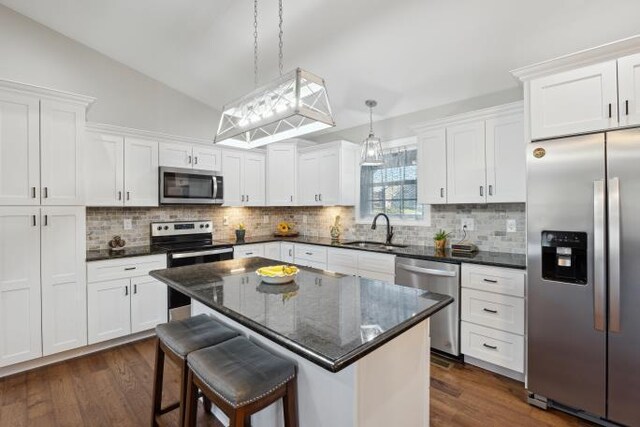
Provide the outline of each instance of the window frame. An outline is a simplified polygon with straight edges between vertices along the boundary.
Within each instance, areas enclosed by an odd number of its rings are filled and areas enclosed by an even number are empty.
[[[356,191],[355,224],[371,224],[374,217],[370,216],[362,217],[360,204],[361,198],[361,175],[360,156],[358,155],[356,159]],[[390,149],[394,150],[403,148],[420,150],[417,137],[406,137],[383,142],[383,153]],[[422,204],[423,208],[423,218],[420,220],[415,220],[391,218],[392,225],[413,226],[431,226],[431,206],[427,204]],[[417,186],[419,195],[420,179],[420,156],[418,152],[417,161]]]

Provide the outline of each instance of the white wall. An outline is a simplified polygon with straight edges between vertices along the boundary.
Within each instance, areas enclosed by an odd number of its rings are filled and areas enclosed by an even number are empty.
[[[93,96],[98,99],[88,112],[88,120],[98,122],[192,137],[213,138],[218,124],[219,112],[212,108],[134,70],[86,46],[72,40],[5,7],[0,5],[0,78]],[[117,24],[112,31],[118,31]]]

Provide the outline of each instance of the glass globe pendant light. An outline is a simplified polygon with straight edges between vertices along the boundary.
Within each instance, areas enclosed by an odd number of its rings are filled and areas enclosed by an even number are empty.
[[[361,155],[361,160],[360,162],[361,166],[380,166],[384,164],[381,142],[380,138],[379,138],[374,135],[372,121],[372,110],[378,103],[374,100],[366,100],[365,104],[370,110],[370,128],[368,137],[363,141]]]

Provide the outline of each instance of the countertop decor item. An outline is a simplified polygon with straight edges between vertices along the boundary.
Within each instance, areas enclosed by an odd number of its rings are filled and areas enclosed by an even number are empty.
[[[273,236],[280,237],[296,237],[300,234],[298,232],[294,231],[294,224],[286,222],[287,221],[282,221],[277,225],[277,229]]]
[[[254,46],[254,90],[241,98],[224,106],[214,143],[246,149],[254,148],[285,139],[291,138],[335,126],[324,79],[299,68],[283,75],[283,13],[282,0],[279,1],[279,77],[265,85],[258,86],[258,9],[257,0],[254,0],[254,21],[253,26]]]
[[[243,223],[239,223],[235,231],[236,239],[237,242],[244,242],[245,238],[246,230],[245,226]]]
[[[365,105],[370,109],[370,128],[368,137],[363,141],[362,146],[360,165],[363,166],[381,166],[384,162],[381,142],[380,138],[376,137],[373,131],[372,110],[378,103],[374,100],[366,100]]]
[[[262,281],[267,284],[276,285],[285,284],[294,281],[299,271],[298,267],[287,265],[277,265],[271,266],[262,267],[256,270],[256,274],[261,277]]]
[[[335,218],[334,223],[330,228],[330,234],[332,241],[338,241],[340,237],[342,229],[340,221],[341,221],[341,217],[338,214]]]
[[[119,251],[123,250],[127,242],[118,235],[115,235],[108,243],[109,249],[112,251]]]
[[[435,247],[437,251],[443,251],[446,247],[447,240],[451,233],[441,229],[434,236],[434,241]]]

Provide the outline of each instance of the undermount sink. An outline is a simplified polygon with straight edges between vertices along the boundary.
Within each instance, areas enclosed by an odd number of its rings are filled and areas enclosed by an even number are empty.
[[[406,248],[408,245],[400,245],[392,244],[388,245],[384,243],[380,242],[364,241],[354,241],[350,242],[346,242],[342,245],[349,246],[353,246],[365,249],[383,250],[390,251],[400,248]]]

